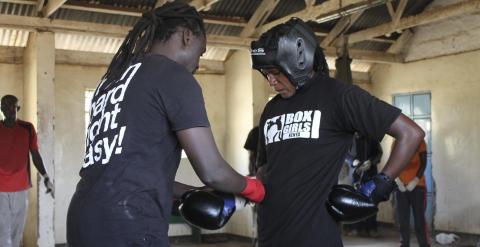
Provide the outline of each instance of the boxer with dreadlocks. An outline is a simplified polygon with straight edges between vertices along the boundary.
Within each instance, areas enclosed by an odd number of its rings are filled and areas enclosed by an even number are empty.
[[[290,21],[276,26],[261,35],[259,39],[251,43],[251,53],[253,68],[258,70],[267,78],[269,85],[279,94],[267,103],[260,120],[259,144],[257,160],[257,165],[260,170],[258,174],[265,184],[268,192],[263,202],[258,207],[258,234],[260,247],[304,247],[317,246],[334,247],[343,246],[339,230],[334,219],[340,219],[333,214],[348,213],[353,216],[363,212],[365,205],[377,204],[387,199],[395,184],[393,180],[407,163],[424,135],[420,127],[394,107],[378,99],[356,86],[343,83],[329,77],[327,63],[314,33],[306,23],[299,19],[293,17]],[[325,206],[330,191],[336,182],[347,151],[356,132],[380,142],[386,133],[392,136],[402,145],[397,145],[381,173],[362,187],[361,197],[366,199],[347,212],[341,212]],[[339,201],[349,203],[354,200]]]
[[[202,18],[194,8],[184,4],[168,3],[143,15],[127,36],[112,61],[94,94],[90,111],[90,122],[87,133],[84,163],[80,171],[81,178],[70,203],[67,219],[67,242],[70,247],[141,246],[168,246],[168,222],[172,207],[172,198],[177,198],[193,187],[174,182],[181,155],[183,148],[199,178],[208,186],[216,190],[242,195],[251,201],[260,202],[264,195],[263,186],[258,179],[244,177],[231,168],[219,154],[210,127],[200,86],[192,75],[198,67],[200,57],[206,48],[206,36]]]

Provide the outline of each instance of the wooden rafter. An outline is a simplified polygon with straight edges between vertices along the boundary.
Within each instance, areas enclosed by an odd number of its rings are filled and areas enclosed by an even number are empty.
[[[392,28],[392,22],[383,24],[370,28],[350,34],[348,40],[350,44],[370,39],[394,32],[394,31],[401,30],[442,20],[456,16],[463,15],[480,11],[480,0],[469,0],[437,8],[433,10],[425,11],[417,15],[406,17],[399,20],[397,27]]]
[[[314,6],[316,1],[314,0],[305,0],[306,9],[308,9]]]
[[[257,8],[255,12],[252,16],[247,24],[242,31],[240,35],[242,37],[248,37],[254,34],[256,28],[264,23],[270,15],[274,9],[280,1],[281,0],[263,0]]]
[[[67,0],[49,0],[42,10],[43,17],[47,18],[49,17],[64,4]]]
[[[113,6],[109,6],[100,4],[87,4],[82,2],[74,1],[68,1],[68,3],[62,5],[60,8],[92,12],[99,13],[121,15],[140,17],[143,14],[144,10]],[[237,18],[233,17],[229,18],[223,17],[212,17],[208,16],[203,18],[205,23],[224,25],[233,26],[244,27],[248,24],[244,19],[239,17]],[[24,0],[2,0],[0,1],[18,4],[23,4],[32,5],[36,4],[35,2]],[[165,0],[168,2],[169,0]]]
[[[386,5],[389,15],[393,18],[395,15],[395,11],[393,7],[392,0],[388,0],[386,3]]]
[[[130,26],[124,26],[104,24],[62,20],[56,19],[52,20],[44,18],[10,15],[0,14],[0,27],[33,31],[40,30],[66,33],[71,32],[83,34],[96,35],[110,37],[125,37],[128,32],[131,28]]]
[[[190,5],[195,7],[198,11],[203,11],[201,10],[208,11],[211,7],[212,5],[219,1],[220,0],[194,0],[189,3]]]
[[[41,12],[45,3],[45,0],[38,0],[36,6],[37,4],[37,12]]]
[[[125,37],[131,27],[114,25],[80,22],[76,21],[56,20],[51,20],[43,18],[6,15],[0,15],[0,27],[28,30],[32,31],[39,30],[50,31],[62,33],[71,33],[87,35],[95,35],[107,37]],[[207,38],[208,42],[207,45],[211,47],[221,47],[229,49],[249,49],[252,39],[239,37],[229,36],[208,35]],[[349,52],[352,58],[364,61],[373,61],[381,63],[397,63],[402,62],[401,58],[395,55],[381,52],[354,50],[350,50]],[[326,47],[326,53],[330,56],[335,56],[335,47]]]
[[[287,21],[292,17],[296,17],[300,18],[304,20],[316,20],[320,16],[337,15],[341,17],[340,13],[351,11],[356,9],[360,9],[363,7],[367,7],[372,5],[372,0],[330,0],[321,3],[310,8],[299,11],[276,20],[259,27],[256,31],[257,34],[260,34],[277,25],[283,23]],[[383,3],[387,0],[378,0],[374,2]]]
[[[405,29],[395,43],[391,45],[387,51],[387,53],[396,54],[403,54],[407,43],[410,41],[413,35],[413,34],[409,29]]]
[[[320,45],[322,47],[327,47],[331,45],[336,38],[348,31],[348,30],[356,21],[361,15],[364,11],[361,11],[348,16],[343,17],[339,20],[335,26],[322,41]]]
[[[67,64],[89,66],[109,66],[114,54],[107,53],[76,51],[57,49],[55,52],[55,59],[57,64]],[[24,47],[10,47],[0,46],[0,63],[19,64],[23,62]],[[200,59],[199,68],[197,73],[224,74],[225,72],[224,66],[222,61]]]
[[[392,18],[392,28],[395,28],[402,16],[405,9],[407,5],[408,0],[400,0],[400,1],[395,12],[394,16]]]

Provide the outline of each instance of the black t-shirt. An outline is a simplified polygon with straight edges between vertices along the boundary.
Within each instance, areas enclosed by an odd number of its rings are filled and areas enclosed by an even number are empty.
[[[344,161],[346,152],[352,143],[352,138],[355,131],[380,141],[389,127],[400,113],[398,109],[372,96],[361,88],[317,75],[291,98],[283,99],[278,95],[268,103],[262,115],[260,125],[260,141],[258,164],[263,166],[265,177],[266,197],[259,207],[259,241],[261,247],[271,247],[294,246],[298,247],[317,246],[342,246],[341,236],[337,225],[327,213],[324,203],[332,186],[337,183],[339,172]]]
[[[181,156],[181,147],[175,133],[180,130],[196,127],[208,127],[209,123],[200,86],[193,76],[182,66],[163,56],[157,55],[147,55],[142,62],[130,66],[124,73],[122,78],[101,93],[105,81],[99,84],[92,100],[90,125],[89,125],[86,143],[86,153],[83,167],[80,172],[84,186],[77,187],[77,193],[82,193],[82,187],[86,190],[93,188],[92,192],[86,192],[94,195],[102,201],[114,203],[131,195],[135,197],[127,202],[134,204],[153,217],[159,216],[158,224],[166,231],[171,210],[173,183]]]

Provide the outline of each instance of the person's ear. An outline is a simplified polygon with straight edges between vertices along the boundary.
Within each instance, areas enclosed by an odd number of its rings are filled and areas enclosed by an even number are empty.
[[[191,41],[193,37],[192,38],[193,34],[192,31],[186,28],[182,31],[182,35],[183,39],[182,39],[184,47],[185,46],[189,46]]]

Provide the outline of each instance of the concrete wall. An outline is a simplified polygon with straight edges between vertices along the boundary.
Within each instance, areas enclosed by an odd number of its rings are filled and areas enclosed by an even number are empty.
[[[446,19],[442,21],[420,26],[414,29],[414,35],[407,46],[406,61],[413,61],[443,56],[449,54],[455,54],[467,51],[471,51],[480,49],[480,42],[477,41],[480,39],[480,13],[476,13],[468,14]],[[426,9],[426,11],[450,5],[455,3],[462,2],[461,0],[434,0]]]
[[[244,144],[249,131],[254,126],[252,79],[252,72],[251,68],[250,55],[248,51],[240,50],[242,51],[235,51],[229,59],[225,62],[226,76],[226,82],[227,110],[226,115],[227,119],[226,144],[225,158],[230,165],[236,170],[244,175],[248,174],[248,152],[242,148]],[[227,231],[238,235],[251,236],[251,230],[252,218],[250,208],[237,212],[232,218],[230,223],[226,227]]]
[[[0,74],[4,76],[0,80],[0,98],[7,94],[11,94],[16,96],[19,100],[19,103],[22,107],[23,103],[23,65],[19,64],[6,64],[0,63]],[[18,113],[18,116],[21,120],[23,117],[23,109]],[[0,116],[3,120],[3,115],[0,111]]]
[[[16,95],[20,102],[24,101],[23,100],[23,65],[19,64],[8,64],[0,63],[0,74],[4,75],[1,80],[0,87],[0,95],[11,94]],[[18,114],[21,115],[21,112]]]
[[[77,183],[80,178],[78,174],[82,164],[85,145],[85,89],[95,89],[99,79],[105,71],[107,67],[95,67],[64,65],[56,65],[55,94],[56,104],[55,147],[55,159],[56,163],[55,170],[56,175],[55,178],[56,196],[55,205],[55,239],[56,243],[66,243],[66,217],[69,204]]]
[[[480,101],[480,51],[461,54],[420,61],[400,65],[377,65],[371,72],[373,85],[372,90],[373,94],[387,102],[392,103],[392,94],[423,91],[431,91],[432,123],[432,163],[433,177],[436,182],[436,212],[434,223],[436,230],[451,231],[480,234],[480,195],[478,191],[478,176],[480,169],[478,165],[480,145],[480,131],[478,127],[480,120],[480,112],[478,108]],[[392,222],[392,210],[385,204],[380,216],[381,220]],[[384,157],[388,157],[391,138],[383,141],[385,153]]]

